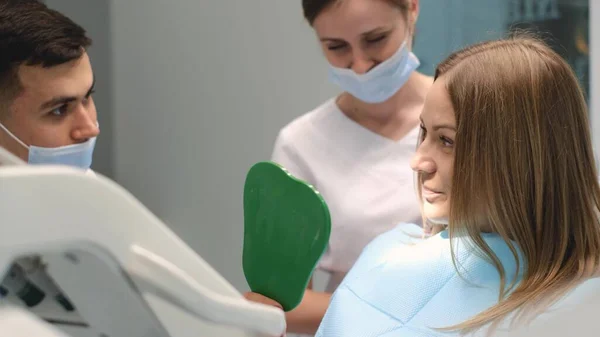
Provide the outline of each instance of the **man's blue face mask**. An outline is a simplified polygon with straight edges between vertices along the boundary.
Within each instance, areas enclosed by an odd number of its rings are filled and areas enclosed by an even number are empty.
[[[94,151],[96,141],[96,137],[90,138],[86,142],[70,145],[53,148],[47,148],[30,145],[28,146],[11,132],[2,124],[0,122],[0,128],[2,129],[16,141],[27,149],[28,149],[28,163],[30,164],[63,165],[80,168],[86,170],[90,169],[92,162],[93,151]]]

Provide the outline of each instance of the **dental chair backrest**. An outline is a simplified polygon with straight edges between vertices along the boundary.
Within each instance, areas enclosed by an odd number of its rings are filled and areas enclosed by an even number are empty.
[[[16,285],[15,273],[8,273],[14,261],[25,256],[34,256],[44,262],[39,263],[63,292],[47,294],[44,301],[27,309],[48,321],[53,323],[74,337],[94,336],[163,337],[232,336],[236,337],[257,336],[280,336],[285,330],[285,315],[280,309],[246,301],[239,292],[125,189],[103,176],[92,177],[76,169],[66,167],[22,165],[0,148],[0,214],[3,232],[0,236],[0,275],[7,275],[7,279]],[[36,273],[24,270],[25,276]]]
[[[534,318],[530,324],[516,329],[500,329],[494,336],[501,337],[535,337],[539,336],[550,337],[561,337],[575,335],[579,337],[596,337],[600,335],[600,329],[596,320],[600,309],[600,278],[596,277],[585,281],[572,290],[554,305],[543,311],[543,313]]]

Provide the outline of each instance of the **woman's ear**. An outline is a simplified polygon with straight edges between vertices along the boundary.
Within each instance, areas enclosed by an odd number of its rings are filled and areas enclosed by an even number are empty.
[[[410,0],[409,20],[409,23],[411,24],[411,28],[415,26],[420,12],[420,4],[419,0]]]

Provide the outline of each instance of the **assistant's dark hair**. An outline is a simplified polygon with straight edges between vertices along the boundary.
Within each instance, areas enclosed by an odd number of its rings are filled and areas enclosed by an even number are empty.
[[[312,25],[317,16],[323,11],[332,5],[342,0],[302,0],[302,4],[304,16],[311,26]],[[410,8],[410,0],[385,0],[398,7],[401,9],[406,17]]]

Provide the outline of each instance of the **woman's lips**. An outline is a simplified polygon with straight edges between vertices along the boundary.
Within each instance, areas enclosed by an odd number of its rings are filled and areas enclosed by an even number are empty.
[[[443,193],[437,191],[423,186],[422,191],[422,196],[427,202],[431,203],[433,202],[441,196],[442,196]]]

